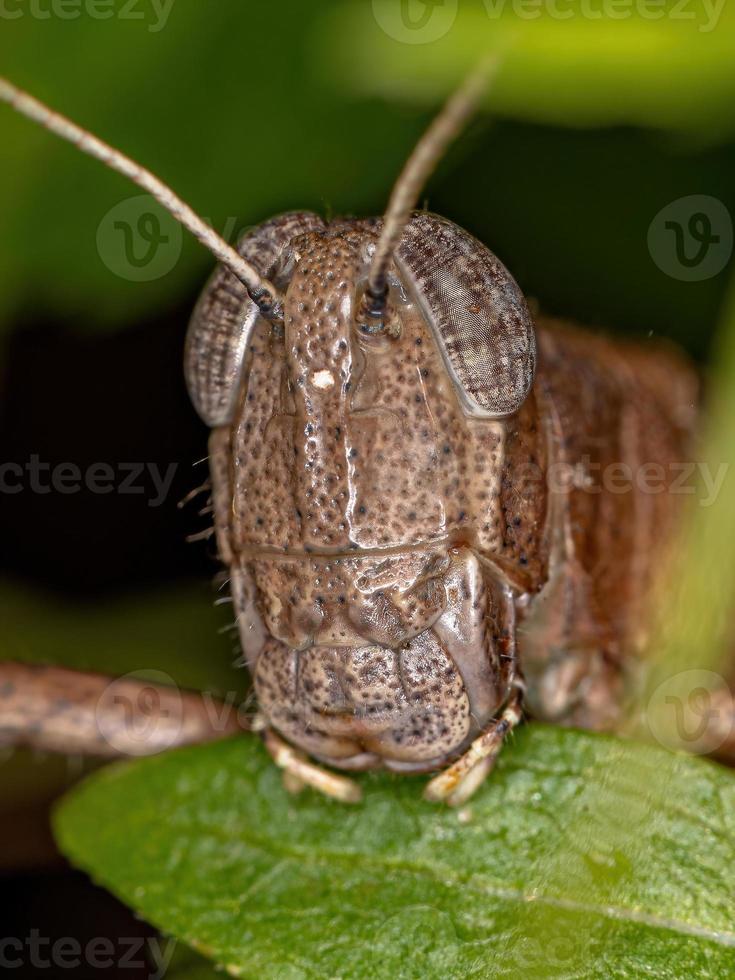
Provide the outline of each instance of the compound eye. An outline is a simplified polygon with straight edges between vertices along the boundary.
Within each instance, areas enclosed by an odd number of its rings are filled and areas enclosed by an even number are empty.
[[[197,303],[190,321],[186,339],[184,360],[185,376],[190,397],[199,416],[210,427],[225,425],[232,421],[244,371],[248,348],[259,311],[248,295],[243,284],[226,268],[218,266],[212,274]],[[289,212],[273,218],[242,235],[237,245],[238,252],[266,278],[271,278],[277,269],[292,239],[307,232],[324,229],[324,221],[312,212]]]
[[[408,224],[396,254],[396,262],[415,296],[434,334],[447,370],[466,413],[477,418],[501,418],[514,413],[521,407],[532,386],[535,372],[536,350],[534,326],[523,295],[511,275],[496,256],[477,240],[451,221],[431,213],[416,213]]]

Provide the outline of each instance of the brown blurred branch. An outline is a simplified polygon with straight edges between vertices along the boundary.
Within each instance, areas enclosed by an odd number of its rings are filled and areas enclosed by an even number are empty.
[[[58,753],[95,756],[103,758],[150,755],[181,745],[210,741],[226,737],[249,728],[235,704],[217,699],[205,693],[187,692],[128,676],[120,679],[56,667],[7,662],[0,664],[0,746],[12,747],[23,746]]]

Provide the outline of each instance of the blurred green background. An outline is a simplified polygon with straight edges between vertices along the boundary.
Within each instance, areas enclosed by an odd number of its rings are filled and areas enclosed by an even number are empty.
[[[674,17],[678,2],[655,7],[662,19],[649,19],[644,2],[611,6],[606,16],[558,19],[541,3],[538,18],[521,16],[513,4],[474,2],[284,0],[274,3],[193,0],[114,2],[102,20],[91,1],[7,0],[0,18],[1,73],[150,167],[227,236],[284,209],[311,208],[326,214],[380,214],[400,167],[439,104],[481,53],[494,50],[503,58],[500,74],[485,108],[441,165],[424,196],[428,206],[465,226],[493,249],[544,311],[643,339],[669,338],[686,347],[706,371],[729,273],[730,248],[717,273],[695,282],[663,271],[649,247],[649,230],[663,208],[696,194],[713,198],[735,214],[735,10],[691,0],[687,17]],[[115,673],[163,669],[180,685],[243,690],[228,607],[215,607],[217,566],[211,543],[186,544],[185,537],[207,526],[194,505],[179,509],[176,503],[205,478],[206,432],[187,403],[179,364],[188,314],[213,262],[205,250],[160,218],[160,233],[169,239],[152,247],[128,182],[0,106],[0,379],[2,462],[118,466],[133,461],[176,469],[171,489],[156,507],[150,479],[139,494],[4,492],[0,498],[0,602],[6,658],[66,663]],[[33,815],[71,776],[67,767],[23,755],[6,760],[0,772],[2,861],[8,866],[37,863],[42,850]],[[155,257],[147,267],[130,260],[150,248]],[[133,252],[115,221],[128,223]]]

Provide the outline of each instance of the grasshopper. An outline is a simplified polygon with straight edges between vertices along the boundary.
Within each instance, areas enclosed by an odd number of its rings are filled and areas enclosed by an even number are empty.
[[[620,721],[626,688],[647,646],[647,599],[679,520],[680,496],[607,481],[611,467],[633,474],[644,464],[666,472],[692,458],[696,435],[698,383],[692,367],[674,351],[613,342],[568,324],[534,315],[508,270],[489,249],[447,218],[414,209],[431,170],[470,114],[492,71],[485,64],[452,96],[417,146],[398,180],[383,219],[325,219],[301,210],[278,216],[250,231],[232,248],[153,174],[7,82],[0,81],[0,99],[128,177],[166,206],[220,261],[192,314],[184,357],[187,383],[195,409],[210,428],[210,467],[218,552],[227,567],[244,657],[252,675],[259,711],[253,724],[292,789],[308,784],[349,803],[360,798],[356,782],[335,772],[383,768],[402,773],[434,773],[424,791],[428,799],[459,805],[469,798],[489,773],[505,738],[524,716],[597,730],[612,730]],[[10,664],[3,666],[5,727],[14,739],[50,748],[105,752],[96,721],[105,679]],[[231,724],[214,733],[194,695],[187,696],[175,743],[228,734]],[[166,740],[153,737],[145,750],[158,751]]]

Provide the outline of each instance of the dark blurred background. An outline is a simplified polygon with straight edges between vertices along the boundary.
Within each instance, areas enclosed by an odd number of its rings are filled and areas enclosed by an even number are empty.
[[[0,493],[0,605],[5,658],[62,663],[116,673],[161,669],[180,685],[243,690],[226,608],[214,608],[216,563],[212,544],[185,540],[208,525],[197,503],[176,505],[206,478],[206,432],[188,403],[180,368],[187,318],[213,261],[121,178],[3,108],[0,112],[0,464],[12,463]],[[507,24],[491,22],[480,2],[460,4],[445,35],[421,43],[410,33],[432,6],[412,0],[405,35],[395,36],[385,3],[176,1],[115,3],[105,20],[84,0],[65,8],[40,0],[37,6],[7,3],[0,17],[2,73],[152,168],[227,236],[282,210],[307,207],[328,214],[377,214],[383,210],[394,177],[440,101],[481,51],[503,36]],[[650,342],[664,337],[685,346],[705,371],[728,275],[727,216],[735,212],[735,137],[731,56],[732,18],[727,10],[713,30],[666,22],[652,41],[648,24],[533,22],[533,53],[513,60],[482,113],[444,161],[425,194],[428,206],[460,223],[490,246],[544,311]],[[76,760],[47,760],[16,752],[0,766],[0,919],[15,937],[37,928],[51,935],[90,935],[80,923],[96,909],[95,935],[149,934],[112,900],[64,869],[47,833],[47,805],[80,771]],[[718,241],[710,269],[679,262],[661,230],[664,209],[687,235],[690,257],[707,227],[688,222],[703,213]],[[112,468],[118,489],[103,494],[88,486],[41,489],[64,463],[84,474],[99,464]],[[128,493],[119,484],[133,463],[141,470]],[[163,494],[155,475],[172,474]],[[73,975],[101,975],[86,965]]]

